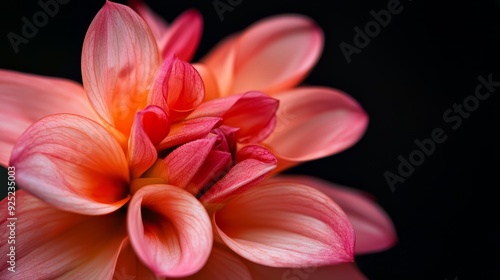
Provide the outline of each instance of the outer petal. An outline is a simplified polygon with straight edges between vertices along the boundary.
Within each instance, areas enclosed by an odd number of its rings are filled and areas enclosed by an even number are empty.
[[[259,146],[250,145],[241,149],[236,156],[236,163],[223,178],[219,180],[202,195],[199,201],[211,203],[218,203],[227,200],[229,197],[234,196],[247,190],[261,182],[276,166],[277,160],[269,151]]]
[[[15,243],[1,242],[0,249],[7,254],[11,251],[11,246],[15,247],[15,272],[8,271],[9,264],[4,261],[0,263],[0,279],[111,279],[115,262],[118,256],[120,245],[126,234],[124,223],[125,217],[120,213],[102,216],[84,216],[58,210],[22,190],[16,192],[16,214],[17,220],[7,220],[6,211],[1,212],[0,232],[2,236],[9,236],[9,225],[15,224]],[[7,209],[7,199],[4,199],[0,204],[3,209]]]
[[[130,170],[134,178],[138,177],[154,164],[157,159],[157,152],[155,145],[160,143],[165,138],[169,131],[169,123],[167,114],[160,107],[154,106],[149,106],[137,113],[134,122],[129,142],[128,154]]]
[[[322,87],[303,87],[275,95],[280,102],[280,106],[277,113],[277,124],[275,129],[272,133],[264,142],[278,158],[293,161],[308,161],[331,155],[343,151],[356,143],[364,133],[368,124],[368,117],[362,107],[351,97],[341,91]]]
[[[207,260],[211,250],[213,237],[209,218],[204,208],[192,195],[180,188],[169,185],[150,185],[142,188],[135,193],[129,205],[127,220],[128,230],[131,243],[135,251],[144,264],[148,267],[158,276],[165,276],[178,277],[190,275],[200,270]]]
[[[278,279],[283,280],[297,280],[301,279],[314,280],[368,280],[368,278],[358,269],[354,263],[347,263],[330,266],[320,267],[298,268],[276,268],[259,265],[248,261],[244,262],[249,268],[252,275],[253,279],[266,280],[274,280]]]
[[[103,119],[126,135],[129,133],[136,110],[144,107],[149,87],[153,80],[160,63],[160,59],[155,40],[149,28],[142,18],[127,6],[107,1],[92,22],[88,30],[84,41],[82,53],[82,74],[84,87],[88,93],[90,101],[96,110]]]
[[[127,162],[119,144],[102,126],[88,119],[79,116],[66,114],[60,114],[47,117],[34,124],[21,136],[12,153],[11,164],[16,167],[17,182],[19,186],[52,205],[63,210],[92,215],[106,214],[119,208],[128,201],[128,183],[129,179]]]
[[[219,54],[223,53],[217,49],[203,61],[218,76],[218,69],[233,71],[231,87],[223,95],[245,92],[251,90],[259,90],[270,94],[290,88],[300,83],[317,61],[323,46],[323,37],[322,32],[312,20],[302,15],[282,15],[269,18],[256,23],[239,36],[237,40],[230,40],[233,44],[224,43],[219,48],[230,49],[225,56]],[[225,65],[234,65],[222,68],[214,64]],[[224,77],[229,75],[223,72],[219,73]]]
[[[72,81],[61,79],[21,73],[12,71],[0,70],[0,131],[2,131],[0,138],[0,165],[7,166],[12,149],[15,143],[21,135],[31,124],[48,115],[58,113],[72,113],[88,117],[89,118],[97,119],[97,116],[89,103],[85,92],[82,86]]]
[[[277,177],[273,177],[270,181],[276,183],[294,183],[307,185],[316,188],[330,197],[345,211],[353,226],[356,236],[355,254],[373,253],[385,250],[393,246],[397,240],[397,235],[393,224],[388,214],[367,195],[360,191],[346,187],[333,184],[317,178],[306,176],[289,176],[282,175]]]
[[[330,265],[353,261],[354,233],[351,225],[343,210],[328,197],[315,189],[301,185],[293,184],[276,184],[272,183],[253,188],[231,200],[214,214],[213,218],[216,229],[221,238],[230,248],[243,257],[249,260],[263,265],[277,267],[304,267]]]

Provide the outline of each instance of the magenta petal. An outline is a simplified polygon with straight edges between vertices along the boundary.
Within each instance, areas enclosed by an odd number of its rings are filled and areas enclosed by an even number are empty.
[[[144,110],[137,112],[134,122],[129,140],[128,156],[129,160],[129,165],[133,178],[137,178],[153,165],[157,159],[157,152],[155,145],[165,138],[168,133],[169,126],[168,117],[164,111],[160,107],[154,106],[147,106]]]
[[[271,171],[275,169],[277,161],[273,154],[264,148],[257,146],[251,145],[243,148],[237,153],[236,158],[237,162],[223,178],[219,180],[211,187],[204,194],[200,199],[202,202],[215,203],[222,202],[230,197],[243,192],[256,185],[264,179]]]
[[[217,139],[216,137],[207,137],[207,138],[196,140],[185,144],[177,148],[168,155],[164,160],[166,164],[169,184],[177,186],[182,188],[186,187],[191,180],[196,174],[203,164],[213,147]]]

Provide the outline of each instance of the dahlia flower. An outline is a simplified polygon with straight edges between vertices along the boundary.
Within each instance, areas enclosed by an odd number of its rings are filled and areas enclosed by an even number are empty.
[[[317,86],[298,86],[318,60],[322,47],[322,32],[311,19],[298,15],[281,15],[262,20],[241,33],[230,36],[198,62],[191,62],[202,34],[202,17],[196,10],[187,11],[169,25],[140,1],[131,1],[131,7],[106,1],[87,31],[82,51],[82,85],[64,79],[0,70],[0,114],[2,133],[0,137],[0,163],[14,172],[18,190],[0,203],[4,210],[14,200],[16,219],[6,212],[1,213],[2,236],[9,236],[9,224],[15,223],[15,241],[0,245],[2,252],[15,252],[14,257],[0,265],[0,278],[37,279],[306,279],[366,279],[353,263],[355,254],[375,252],[389,248],[395,241],[395,232],[387,214],[361,192],[306,176],[285,176],[278,173],[301,162],[332,155],[353,146],[364,133],[368,122],[367,114],[354,99],[340,90]]]

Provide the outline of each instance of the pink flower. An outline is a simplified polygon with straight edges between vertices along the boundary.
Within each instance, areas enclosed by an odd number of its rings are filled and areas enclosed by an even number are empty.
[[[107,1],[90,26],[84,42],[82,57],[83,87],[73,82],[2,70],[0,74],[0,118],[4,133],[0,138],[0,164],[15,167],[17,183],[22,190],[16,191],[16,277],[27,278],[107,279],[130,276],[145,279],[184,277],[195,279],[265,279],[272,276],[285,277],[289,268],[318,267],[311,275],[324,279],[330,273],[350,279],[363,277],[352,264],[354,254],[386,249],[395,241],[392,225],[383,211],[370,201],[353,191],[329,187],[328,183],[306,177],[269,176],[292,165],[333,154],[353,145],[363,133],[367,123],[366,114],[354,100],[340,91],[319,87],[294,88],[308,72],[318,58],[322,42],[320,30],[309,20],[299,16],[277,17],[257,24],[240,35],[231,37],[199,63],[188,64],[200,40],[202,20],[196,11],[187,11],[169,27],[140,2],[132,3],[141,16],[125,6]],[[10,263],[1,263],[1,278],[9,276]],[[4,232],[9,221],[4,212],[1,226]],[[11,245],[2,243],[1,250],[7,252]],[[6,208],[8,202],[5,198],[0,204]]]

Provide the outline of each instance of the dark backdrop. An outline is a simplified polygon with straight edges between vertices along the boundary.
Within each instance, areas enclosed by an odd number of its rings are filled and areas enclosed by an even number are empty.
[[[290,12],[308,15],[324,29],[325,49],[319,62],[305,82],[338,88],[355,97],[369,114],[370,124],[364,137],[352,148],[333,156],[301,165],[287,172],[312,175],[369,192],[388,213],[394,221],[400,239],[396,246],[384,252],[356,257],[360,268],[370,279],[498,279],[499,256],[498,197],[494,191],[500,186],[499,174],[500,168],[498,105],[500,98],[496,92],[474,105],[474,96],[479,76],[500,82],[500,60],[498,40],[500,36],[500,1],[448,1],[441,3],[419,0],[401,0],[402,12],[393,15],[389,24],[381,29],[359,52],[351,55],[349,64],[339,45],[343,42],[354,46],[355,27],[363,28],[373,20],[370,10],[387,9],[389,0],[380,1],[340,0],[336,1],[298,0],[257,2],[248,0],[232,1],[234,9],[223,14],[224,20],[220,20],[212,1],[146,1],[169,22],[187,8],[198,8],[203,15],[205,25],[201,45],[194,59],[199,58],[224,36],[240,30],[259,19],[271,15]],[[105,1],[70,0],[27,44],[20,45],[16,55],[7,37],[8,32],[20,33],[23,16],[30,17],[40,9],[36,1],[3,1],[0,5],[0,68],[67,78],[80,81],[80,52],[86,28]],[[403,182],[397,182],[391,190],[383,174],[388,171],[398,175],[398,164],[418,148],[414,141],[431,137],[434,129],[442,129],[447,137]],[[453,111],[446,120],[442,115],[465,101],[470,111],[461,116]],[[4,168],[1,179],[6,182]]]

